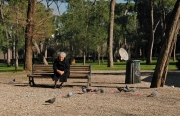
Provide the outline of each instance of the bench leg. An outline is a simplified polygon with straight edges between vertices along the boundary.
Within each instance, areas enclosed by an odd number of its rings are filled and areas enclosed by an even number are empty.
[[[87,87],[88,89],[90,85],[91,87],[91,79],[89,75],[88,77],[87,83]]]
[[[89,76],[89,86],[91,86],[91,76]]]
[[[33,77],[29,77],[29,82],[30,86],[34,86],[35,85],[34,80],[34,78]]]

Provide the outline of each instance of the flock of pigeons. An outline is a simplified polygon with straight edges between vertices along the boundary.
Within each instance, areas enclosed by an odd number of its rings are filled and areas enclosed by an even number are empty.
[[[82,93],[93,92],[97,92],[104,93],[104,90],[101,88],[97,88],[93,90],[93,89],[86,88],[86,86],[82,86]],[[116,87],[118,91],[123,92],[121,91],[126,92],[133,92],[137,91],[137,88],[134,87],[134,88],[127,87],[129,86],[127,85],[124,87]],[[53,97],[53,98],[46,100],[45,103],[49,103],[52,104],[56,101],[56,97]],[[151,94],[150,94],[146,97],[154,97],[158,94],[158,90],[153,91]],[[63,97],[67,98],[70,97],[74,94],[76,93],[74,92],[67,92],[69,93],[65,96]],[[11,84],[15,83],[15,79],[14,79],[10,81],[9,84]]]
[[[91,89],[86,88],[86,86],[82,86],[82,93],[93,92],[97,92],[104,93],[104,90],[100,88],[97,88],[93,90]],[[53,104],[55,102],[56,98],[57,97],[53,97],[53,98],[46,100],[45,103],[48,103]],[[66,98],[70,97],[75,94],[77,93],[75,92],[68,92],[68,94],[63,97]]]
[[[84,86],[82,86],[82,91],[83,93],[92,92],[97,92],[104,93],[104,90],[100,88],[97,88],[93,90],[91,89],[89,89]],[[129,85],[124,86],[126,87],[117,87],[117,88],[120,92],[124,91],[125,92],[134,92],[138,89],[136,88],[131,88],[127,86]],[[151,94],[150,94],[146,97],[154,97],[158,94],[158,90],[153,91]],[[51,104],[55,102],[56,98],[56,97],[49,99],[44,102],[46,103],[50,103]],[[64,97],[66,98],[70,97],[74,94],[76,93],[73,92],[67,92],[69,93],[65,96]]]
[[[128,92],[134,92],[138,89],[136,88],[131,88],[127,86],[129,85],[124,86],[126,87],[117,87],[117,88],[121,93],[121,91]],[[158,94],[158,90],[153,91],[151,94],[150,94],[146,97],[154,97]]]

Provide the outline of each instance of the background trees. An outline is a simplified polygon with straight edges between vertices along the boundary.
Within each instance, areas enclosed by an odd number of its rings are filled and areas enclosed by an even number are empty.
[[[98,58],[100,65],[100,59],[107,58],[108,56],[108,32],[110,12],[110,1],[102,0],[80,0],[66,1],[67,9],[63,14],[60,10],[61,15],[57,14],[53,14],[53,10],[49,8],[54,2],[59,7],[64,1],[61,0],[57,1],[45,1],[39,0],[37,1],[29,0],[29,5],[27,0],[20,1],[18,0],[1,0],[1,19],[0,24],[2,25],[0,31],[0,40],[2,41],[1,50],[8,56],[7,61],[8,66],[16,64],[13,59],[10,65],[9,51],[14,49],[13,55],[14,59],[18,59],[17,55],[22,57],[24,48],[26,52],[25,59],[25,63],[29,63],[24,65],[26,70],[31,70],[32,58],[38,58],[40,63],[48,64],[46,58],[54,57],[58,51],[64,51],[68,53],[68,58],[73,59],[79,57],[83,57],[84,66],[86,62],[90,57],[94,61]],[[163,44],[167,22],[172,11],[175,1],[173,0],[135,0],[133,1],[127,0],[127,3],[116,3],[115,7],[114,16],[113,36],[112,45],[111,62],[116,61],[119,57],[118,51],[121,46],[128,51],[130,57],[136,59],[143,58],[150,65],[152,57],[157,57]],[[34,17],[29,18],[34,20],[30,23],[25,21],[32,21],[27,19],[27,9],[33,1],[35,6]],[[30,42],[31,46],[27,49],[27,39],[30,35],[31,37]],[[31,24],[33,32],[27,36],[28,29]],[[175,46],[179,48],[179,45]],[[28,53],[32,51],[29,55]]]

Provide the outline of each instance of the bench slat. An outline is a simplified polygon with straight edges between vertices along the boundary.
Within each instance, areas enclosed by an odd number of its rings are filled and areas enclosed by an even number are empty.
[[[49,74],[50,75],[46,74],[34,74],[32,75],[28,75],[28,77],[43,78],[41,77],[47,78],[51,78],[51,75]],[[88,75],[71,75],[67,78],[73,78],[71,79],[76,78],[77,79],[78,78],[82,79],[80,78],[87,79],[88,77]]]

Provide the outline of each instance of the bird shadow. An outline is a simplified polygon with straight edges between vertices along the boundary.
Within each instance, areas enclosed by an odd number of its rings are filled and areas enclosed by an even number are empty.
[[[30,85],[27,83],[14,83],[14,86],[18,86],[25,87]]]
[[[50,105],[52,104],[48,104],[44,103],[44,104],[41,105]]]

